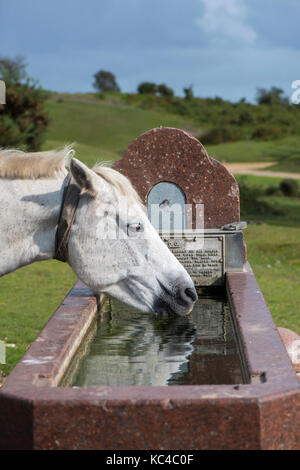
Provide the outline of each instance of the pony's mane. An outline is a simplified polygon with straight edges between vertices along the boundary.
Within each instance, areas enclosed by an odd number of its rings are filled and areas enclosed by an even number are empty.
[[[126,177],[119,172],[108,166],[109,163],[102,162],[97,164],[93,167],[93,171],[111,185],[121,192],[121,194],[131,201],[133,202],[137,202],[142,205],[142,202],[138,194],[127,177]]]
[[[54,178],[58,176],[65,176],[67,173],[65,166],[68,165],[70,159],[74,154],[73,146],[66,146],[59,150],[54,150],[42,152],[25,152],[13,149],[6,150],[4,149],[0,149],[0,178],[13,179],[26,179],[49,178]]]
[[[26,179],[53,178],[66,175],[67,171],[65,167],[69,165],[70,160],[75,152],[70,144],[59,150],[54,150],[42,152],[25,152],[14,149],[0,149],[0,178],[7,179]],[[102,162],[97,164],[93,167],[93,171],[112,186],[121,192],[125,197],[133,202],[141,203],[139,196],[129,180],[122,174],[108,166],[108,162]]]

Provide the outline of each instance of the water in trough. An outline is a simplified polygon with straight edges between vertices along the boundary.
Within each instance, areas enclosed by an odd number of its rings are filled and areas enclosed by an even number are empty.
[[[90,333],[90,339],[83,343],[71,365],[62,385],[75,386],[93,386],[150,385],[154,386],[165,385],[238,384],[244,382],[240,356],[230,310],[224,293],[212,293],[201,292],[193,310],[189,316],[160,317],[142,314],[115,300],[107,299],[102,308],[102,317],[94,326]]]

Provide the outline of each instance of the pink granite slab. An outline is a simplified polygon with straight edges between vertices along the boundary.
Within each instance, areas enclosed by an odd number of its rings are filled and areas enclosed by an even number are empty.
[[[204,228],[219,228],[223,225],[240,220],[239,187],[233,175],[219,162],[209,156],[201,143],[195,138],[186,132],[175,128],[161,127],[150,130],[136,138],[129,146],[123,158],[114,163],[113,167],[129,178],[145,204],[147,204],[147,195],[154,185],[163,181],[177,183],[186,195],[186,203],[195,207],[196,204],[204,204],[205,215],[204,220]],[[195,212],[193,208],[193,228],[195,228]]]

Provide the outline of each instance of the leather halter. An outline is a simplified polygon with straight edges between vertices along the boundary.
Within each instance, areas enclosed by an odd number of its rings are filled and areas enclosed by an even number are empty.
[[[57,228],[56,234],[55,245],[55,252],[54,259],[64,262],[68,262],[68,244],[71,228],[74,221],[76,210],[79,202],[80,196],[80,189],[72,176],[70,172],[65,179],[64,184],[64,189],[63,196]]]

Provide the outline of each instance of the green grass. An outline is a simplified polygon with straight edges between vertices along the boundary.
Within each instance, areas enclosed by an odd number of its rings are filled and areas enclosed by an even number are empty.
[[[265,214],[251,213],[241,213],[241,220],[245,220],[249,223],[248,228],[243,231],[247,247],[248,258],[275,322],[277,326],[285,327],[293,330],[300,334],[300,309],[299,305],[300,293],[300,211],[300,198],[292,198],[281,196],[266,196],[259,198],[280,211],[280,215]],[[278,186],[282,178],[274,178],[249,175],[235,175],[238,181],[242,180],[252,188],[266,189],[270,186]]]
[[[288,227],[283,226],[262,224],[258,225],[252,224],[244,232],[246,242],[247,246],[248,258],[275,322],[277,326],[285,327],[293,330],[300,334],[300,309],[299,305],[300,293],[300,259],[299,255],[300,251],[300,227]]]
[[[274,166],[268,168],[269,170],[282,171],[287,171],[300,172],[300,136],[290,136],[282,139],[270,141],[242,141],[230,143],[226,143],[217,145],[207,145],[206,148],[209,154],[220,161],[231,162],[266,162],[270,161],[279,162]]]
[[[254,206],[251,212],[243,212],[243,207],[241,207],[241,217],[248,221],[258,223],[266,223],[277,226],[294,227],[300,227],[300,197],[286,197],[282,195],[272,196],[260,196],[258,200],[269,204],[267,205],[279,214],[275,215],[267,211],[264,213],[260,213]],[[257,187],[257,192],[265,190],[269,187],[275,187],[279,188],[279,185],[283,178],[275,178],[262,176],[246,175],[234,175],[239,183],[243,181],[246,185],[255,190]]]
[[[300,198],[293,198],[281,196],[264,196],[259,199],[264,201],[279,211],[280,215],[265,214],[251,213],[241,213],[241,220],[245,220],[249,223],[248,228],[243,231],[247,247],[248,258],[277,326],[285,327],[293,330],[300,334],[300,309],[299,305],[300,293],[300,211]],[[274,178],[249,175],[235,175],[238,181],[242,180],[252,188],[266,189],[271,186],[278,186],[282,178]]]
[[[76,278],[68,265],[55,261],[48,261],[46,262],[39,262],[20,269],[4,277],[0,278],[0,339],[10,344],[15,344],[15,347],[6,348],[6,365],[0,366],[5,373],[9,372],[44,326],[75,282]]]
[[[43,146],[44,149],[50,149],[74,142],[76,143],[77,156],[89,165],[93,165],[96,161],[103,160],[113,161],[121,157],[131,141],[144,132],[152,128],[162,126],[176,127],[191,130],[196,134],[198,124],[194,121],[178,114],[171,114],[164,110],[144,109],[137,106],[138,100],[131,105],[124,102],[120,96],[109,96],[103,101],[93,94],[60,94],[49,99],[46,103],[46,107],[49,113],[51,121],[46,133],[46,140]],[[280,171],[300,171],[300,136],[295,135],[276,140],[266,141],[258,141],[252,140],[233,142],[216,145],[207,145],[206,148],[209,154],[221,161],[232,162],[252,162],[273,161],[278,163],[271,170]],[[201,128],[197,132],[201,134]]]
[[[279,186],[279,185],[283,178],[281,177],[257,176],[259,175],[244,175],[236,174],[234,175],[238,182],[242,180],[246,182],[246,184],[250,186],[251,187],[258,187],[262,189],[266,189],[271,186]]]
[[[46,134],[46,141],[43,148],[48,149],[74,142],[76,143],[77,156],[90,166],[101,160],[114,161],[123,155],[130,142],[142,133],[155,127],[164,126],[183,128],[189,126],[181,117],[162,112],[145,110],[128,106],[120,105],[111,106],[104,104],[99,100],[94,102],[68,101],[61,102],[48,99],[46,106],[50,115],[51,123]]]

